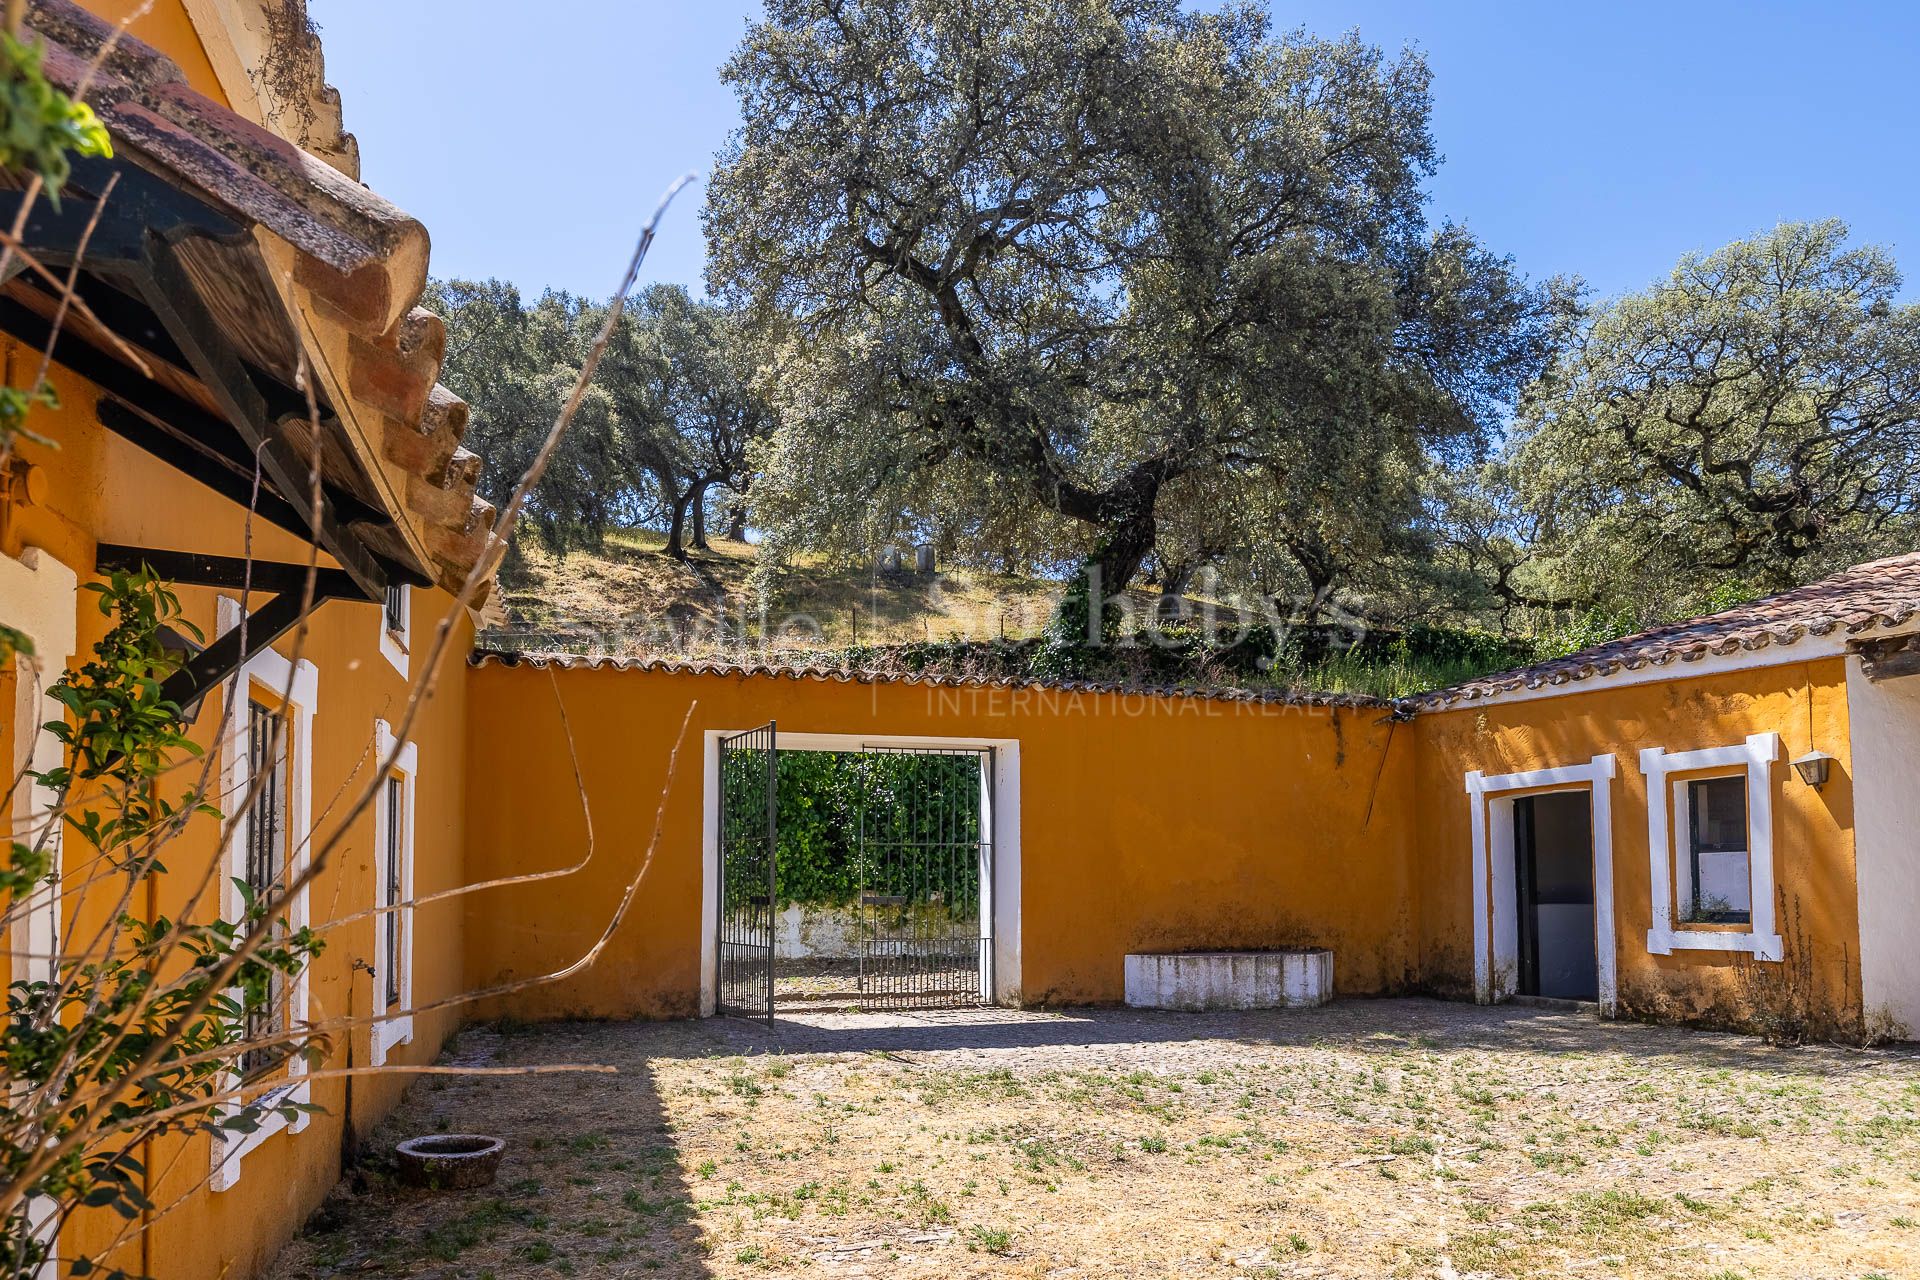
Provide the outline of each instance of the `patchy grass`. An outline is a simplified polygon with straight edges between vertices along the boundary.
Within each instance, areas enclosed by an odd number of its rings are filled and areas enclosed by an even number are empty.
[[[762,604],[752,584],[755,547],[720,539],[681,562],[664,555],[664,536],[644,529],[611,532],[601,550],[554,555],[532,540],[522,540],[520,556],[509,565],[479,642],[490,647],[655,657],[707,657],[815,661],[882,671],[944,671],[950,674],[1029,674],[1021,657],[1043,630],[1064,588],[1060,581],[945,567],[928,575],[839,567],[805,554],[780,576],[772,597]],[[1310,661],[1282,647],[1271,666],[1218,662],[1218,653],[1193,655],[1169,666],[1145,652],[1107,652],[1091,675],[1123,683],[1216,685],[1396,698],[1466,680],[1519,663],[1535,649],[1446,631],[1439,652],[1388,641]],[[1232,644],[1242,613],[1230,603],[1194,596],[1183,603],[1191,617],[1213,620],[1221,644]],[[1168,602],[1154,589],[1137,586],[1122,593],[1129,614],[1147,618]],[[1257,611],[1244,619],[1254,625],[1275,622]]]
[[[1639,1280],[1920,1275],[1920,1095],[1913,1052],[1775,1048],[1740,1038],[1594,1021],[1563,1013],[1378,1000],[1301,1014],[1161,1015],[1127,1011],[898,1017],[810,1014],[769,1033],[747,1022],[555,1025],[504,1038],[470,1031],[462,1061],[609,1061],[618,1077],[495,1077],[413,1090],[379,1144],[453,1120],[509,1138],[501,1184],[471,1193],[414,1193],[389,1184],[377,1160],[280,1259],[273,1276],[635,1276],[1164,1277],[1523,1278],[1578,1275]]]

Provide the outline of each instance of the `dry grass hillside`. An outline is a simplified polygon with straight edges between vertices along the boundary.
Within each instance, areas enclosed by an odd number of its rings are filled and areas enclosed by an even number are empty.
[[[792,564],[763,602],[754,582],[755,547],[724,539],[680,562],[664,554],[664,536],[644,530],[611,534],[601,549],[558,555],[529,540],[503,577],[479,644],[498,649],[670,657],[774,657],[859,665],[864,669],[1022,676],[1038,646],[999,641],[1033,641],[1044,629],[1063,587],[1060,582],[944,566],[929,573],[842,567],[817,558]],[[1245,616],[1227,604],[1187,597],[1181,606],[1188,625],[1154,634],[1153,643],[1111,647],[1091,657],[1085,676],[1133,684],[1273,687],[1397,697],[1480,675],[1536,656],[1522,643],[1479,632],[1423,627],[1298,626],[1277,618]],[[1167,600],[1137,587],[1126,594],[1125,607],[1137,618],[1151,617]]]
[[[640,530],[611,533],[601,551],[576,551],[560,556],[530,542],[503,581],[494,633],[577,638],[616,650],[698,652],[745,631],[758,637],[770,628],[794,647],[890,646],[929,641],[1019,639],[1039,634],[1062,587],[1058,582],[942,567],[932,574],[838,567],[816,560],[797,563],[763,607],[749,580],[756,559],[753,545],[719,538],[683,563],[666,556],[662,534]],[[1131,592],[1136,606],[1149,609],[1156,598],[1148,591]]]

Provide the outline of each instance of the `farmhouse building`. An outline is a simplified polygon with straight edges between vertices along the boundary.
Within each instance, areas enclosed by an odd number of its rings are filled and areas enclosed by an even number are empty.
[[[1326,947],[1340,997],[1420,992],[1453,999],[1559,998],[1591,1002],[1600,1014],[1754,1028],[1796,1017],[1823,1034],[1913,1036],[1920,1010],[1920,554],[1879,561],[1768,600],[1405,701],[882,676],[831,669],[470,653],[474,624],[455,596],[474,577],[483,597],[495,512],[474,492],[482,460],[461,446],[467,410],[438,383],[443,331],[417,304],[429,270],[427,230],[363,186],[311,35],[276,31],[267,0],[159,0],[113,45],[133,0],[35,0],[31,18],[56,83],[88,89],[116,144],[112,159],[79,161],[62,206],[30,209],[23,242],[52,273],[74,269],[83,306],[62,316],[50,374],[60,402],[34,420],[58,448],[23,441],[0,480],[0,620],[32,641],[0,671],[0,745],[14,774],[58,760],[49,688],[108,628],[85,585],[144,563],[171,580],[204,638],[172,684],[225,795],[243,795],[261,768],[278,779],[224,844],[219,821],[198,818],[169,861],[221,860],[244,882],[249,837],[293,868],[326,836],[345,835],[297,909],[330,943],[286,994],[292,1020],[358,1019],[317,1065],[291,1064],[282,1088],[315,1111],[244,1134],[183,1138],[145,1156],[155,1220],[125,1245],[125,1268],[170,1277],[256,1274],[340,1177],[343,1150],[393,1108],[406,1077],[348,1070],[429,1062],[464,1020],[497,1016],[696,1017],[773,1000],[771,934],[729,932],[739,913],[772,915],[770,787],[778,752],[941,753],[975,771],[942,847],[963,846],[965,947],[970,998],[1041,1006],[1120,1002],[1130,953]],[[0,335],[15,386],[37,367],[61,308],[47,276],[19,270],[0,285]],[[14,927],[10,980],[30,982],[97,919],[56,881]],[[81,1212],[62,1228],[63,1255],[97,1252],[125,1230],[118,1218]],[[49,797],[27,784],[9,793],[15,832],[43,826]],[[345,820],[339,798],[389,760],[378,802]],[[905,935],[868,950],[875,972],[915,958]],[[769,887],[730,888],[728,858],[739,853]],[[396,750],[411,688],[433,691]],[[449,890],[539,872],[547,878],[452,896]],[[280,759],[253,750],[272,724],[286,731]],[[149,900],[135,909],[156,918],[188,904]],[[862,897],[895,908],[911,895],[891,889]],[[448,661],[427,661],[443,628]]]

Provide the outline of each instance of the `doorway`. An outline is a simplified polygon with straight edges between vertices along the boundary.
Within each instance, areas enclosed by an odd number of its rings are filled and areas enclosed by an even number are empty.
[[[987,1004],[1011,988],[996,970],[1009,951],[1017,965],[1017,885],[1006,901],[996,892],[1003,857],[1017,868],[1017,845],[1003,854],[1000,841],[1017,833],[1017,748],[994,742],[867,740],[831,735],[782,733],[771,723],[758,730],[709,736],[707,889],[708,921],[703,1007],[716,1012],[772,1019],[776,1011],[959,1008]],[[995,935],[999,923],[1011,922],[1016,934],[1011,944]]]
[[[1613,1017],[1617,1010],[1617,953],[1613,888],[1612,785],[1617,766],[1612,753],[1600,753],[1586,762],[1497,775],[1469,769],[1463,777],[1471,823],[1474,962],[1473,971],[1476,1000],[1494,1004],[1520,993],[1520,906],[1517,813],[1523,802],[1545,796],[1573,795],[1585,801],[1590,825],[1585,845],[1592,896],[1592,933],[1597,971],[1597,997],[1602,1016]],[[1543,936],[1539,912],[1529,912],[1536,938]],[[1536,809],[1533,842],[1542,838]],[[1547,835],[1564,828],[1560,823],[1550,823]]]
[[[1583,790],[1521,796],[1513,801],[1513,849],[1518,939],[1518,995],[1595,1002],[1600,994],[1596,943],[1596,904],[1590,792]]]

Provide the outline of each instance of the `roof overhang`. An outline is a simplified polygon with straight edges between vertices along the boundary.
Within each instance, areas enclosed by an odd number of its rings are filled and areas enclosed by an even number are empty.
[[[231,498],[258,501],[259,514],[315,542],[371,597],[393,582],[436,583],[454,590],[493,557],[493,508],[476,494],[480,459],[461,447],[467,407],[436,383],[445,341],[439,319],[415,305],[427,280],[428,238],[420,224],[322,161],[194,91],[170,60],[117,30],[66,0],[35,0],[30,22],[45,43],[48,78],[71,94],[83,90],[114,139],[115,159],[79,161],[57,211],[43,195],[31,206],[22,242],[36,264],[0,284],[0,328],[44,350],[68,271],[75,271],[77,304],[65,315],[55,357],[103,389],[102,423]],[[13,225],[23,195],[0,192],[0,225]]]

